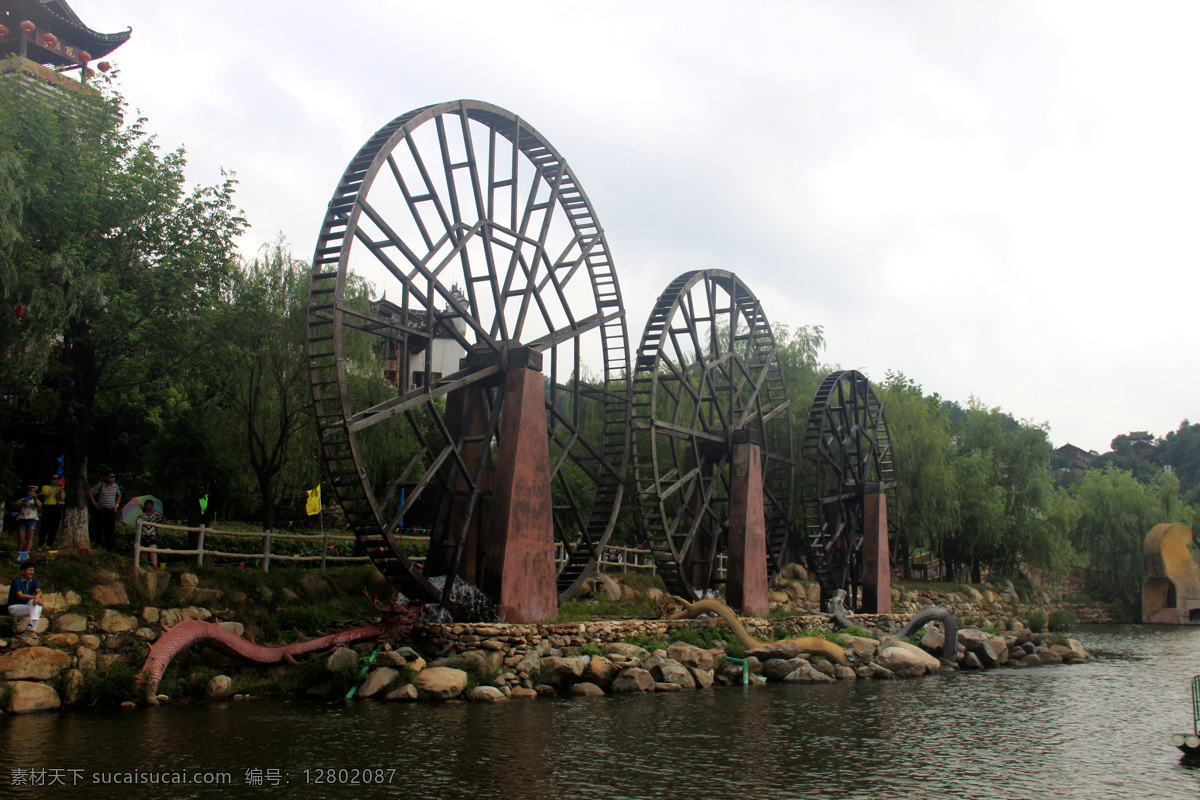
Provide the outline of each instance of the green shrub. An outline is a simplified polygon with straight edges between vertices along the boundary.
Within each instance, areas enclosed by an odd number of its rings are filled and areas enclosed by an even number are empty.
[[[1054,609],[1048,616],[1048,627],[1050,631],[1062,631],[1072,629],[1077,623],[1077,618],[1071,613],[1063,609]]]
[[[140,669],[117,661],[106,670],[96,670],[84,674],[79,696],[79,704],[86,705],[115,706],[127,700],[133,699],[135,694],[135,682]]]
[[[1047,618],[1044,612],[1040,610],[1035,610],[1029,613],[1027,622],[1031,631],[1037,633],[1041,633],[1045,631],[1047,623]]]
[[[605,655],[604,649],[600,645],[590,644],[584,644],[580,649],[582,654],[597,657],[601,657]]]
[[[1064,634],[1058,633],[1053,635],[1051,641],[1053,645],[1069,646],[1069,638]]]
[[[0,618],[0,636],[9,637],[16,635],[18,628],[18,622],[17,618],[11,615],[6,615]]]
[[[625,643],[640,647],[650,652],[661,649],[665,649],[667,645],[666,641],[641,634],[637,634],[623,639]]]

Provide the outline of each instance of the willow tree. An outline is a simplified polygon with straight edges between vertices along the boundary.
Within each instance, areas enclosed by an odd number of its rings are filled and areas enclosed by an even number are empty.
[[[3,376],[7,392],[15,388],[47,398],[65,455],[67,503],[57,544],[66,547],[86,546],[89,439],[95,411],[140,386],[166,379],[198,349],[196,318],[214,305],[230,272],[235,239],[246,223],[231,201],[235,182],[230,175],[217,185],[186,188],[184,150],[162,152],[140,118],[127,121],[125,102],[110,84],[99,80],[91,91],[78,93],[35,87],[18,69],[0,78],[0,279],[4,318],[20,320],[18,331],[6,330]]]

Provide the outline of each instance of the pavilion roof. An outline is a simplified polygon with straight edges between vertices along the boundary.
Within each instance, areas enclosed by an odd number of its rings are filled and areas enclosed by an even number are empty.
[[[0,23],[9,29],[9,34],[0,43],[0,57],[19,52],[24,35],[20,27],[21,21],[30,20],[37,27],[27,46],[26,57],[35,62],[61,67],[80,65],[79,51],[86,51],[93,60],[106,56],[130,38],[132,29],[110,34],[98,32],[85,25],[65,0],[0,0]],[[42,33],[51,33],[58,40],[52,48],[41,43]]]

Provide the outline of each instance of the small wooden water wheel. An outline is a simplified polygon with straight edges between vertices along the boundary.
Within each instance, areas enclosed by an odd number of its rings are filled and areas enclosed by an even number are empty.
[[[895,484],[890,437],[881,404],[864,375],[854,370],[832,373],[823,380],[810,406],[801,451],[801,487],[809,565],[821,584],[823,602],[840,590],[846,590],[850,606],[856,607],[856,595],[861,582],[862,559],[861,554],[864,533],[865,499],[873,491],[893,495]]]
[[[687,272],[672,281],[655,304],[637,352],[634,377],[634,461],[640,509],[655,562],[669,592],[692,599],[721,584],[718,570],[729,526],[732,455],[736,442],[752,442],[761,448],[762,499],[766,524],[768,576],[781,570],[791,519],[794,465],[787,395],[773,332],[757,298],[735,274],[721,270]]]

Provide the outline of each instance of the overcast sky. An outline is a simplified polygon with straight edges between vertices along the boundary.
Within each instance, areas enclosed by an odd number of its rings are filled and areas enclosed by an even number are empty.
[[[1050,428],[1051,440],[1104,452],[1115,434],[1145,429],[1162,436],[1190,416],[1200,391],[1197,250],[1200,174],[1198,3],[870,2],[397,2],[69,0],[85,23],[105,33],[133,27],[132,39],[113,54],[123,91],[166,147],[186,146],[191,181],[216,183],[221,167],[238,172],[240,202],[252,224],[246,252],[282,233],[301,257],[310,257],[329,196],[351,156],[378,127],[412,108],[461,97],[491,101],[527,119],[564,155],[593,203],[615,258],[635,345],[655,296],[679,273],[698,268],[732,269],[759,295],[772,322],[825,327],[827,361],[881,380],[889,368],[964,404],[971,397]]]

